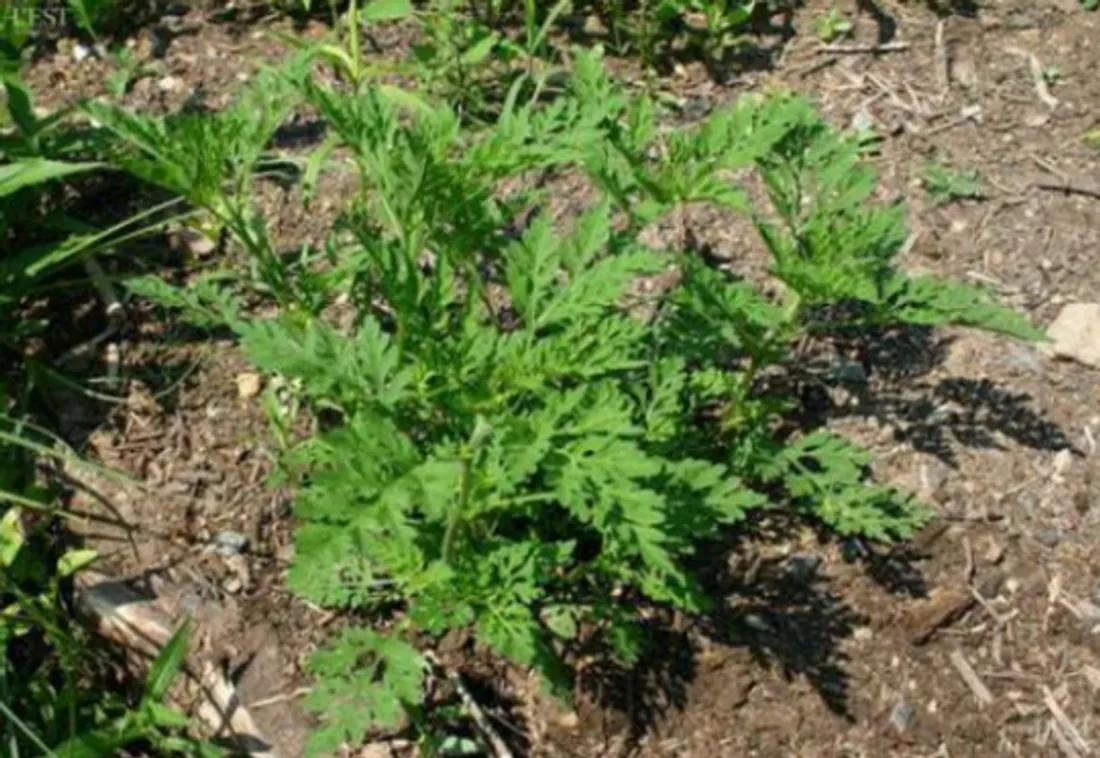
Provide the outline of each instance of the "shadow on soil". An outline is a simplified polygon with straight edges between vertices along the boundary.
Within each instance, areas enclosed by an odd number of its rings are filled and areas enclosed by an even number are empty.
[[[933,370],[943,362],[953,339],[939,336],[928,328],[906,327],[857,337],[834,344],[838,351],[846,352],[864,375],[846,383],[859,402],[839,407],[833,402],[817,423],[824,423],[827,417],[861,416],[873,417],[895,430],[895,440],[912,446],[916,451],[933,454],[952,467],[957,463],[956,447],[999,449],[1004,447],[1002,439],[1037,450],[1055,451],[1074,447],[1062,428],[1043,417],[1029,394],[1009,391],[986,378],[947,377],[928,379]],[[846,384],[842,377],[834,386]]]
[[[710,612],[694,619],[660,617],[645,628],[648,653],[632,671],[606,666],[587,670],[581,688],[602,707],[624,715],[622,730],[632,744],[658,726],[666,715],[682,709],[699,695],[691,692],[701,674],[723,668],[723,658],[737,659],[736,651],[746,651],[752,663],[733,676],[723,676],[722,692],[709,693],[731,712],[744,705],[755,681],[770,669],[789,681],[802,677],[814,687],[832,713],[849,720],[849,683],[846,671],[847,658],[837,644],[869,620],[849,607],[818,573],[820,557],[811,553],[781,557],[752,556],[758,538],[770,543],[787,531],[772,523],[749,539],[745,534],[702,554],[730,556],[699,571],[713,597],[722,598]]]
[[[660,724],[665,716],[685,707],[703,668],[703,651],[712,648],[747,651],[759,668],[779,672],[786,680],[800,678],[811,684],[834,715],[850,720],[847,659],[839,643],[869,621],[847,604],[840,591],[817,573],[825,546],[838,538],[818,529],[818,550],[777,557],[761,557],[769,546],[789,545],[791,536],[813,525],[770,514],[764,522],[753,524],[718,544],[701,548],[698,554],[712,559],[693,568],[719,605],[709,613],[690,620],[657,613],[646,630],[650,653],[632,671],[610,668],[589,670],[589,680],[582,684],[587,695],[602,706],[625,716],[624,733],[634,742]],[[928,378],[943,361],[951,340],[935,337],[931,330],[905,328],[830,340],[826,357],[807,360],[793,381],[801,387],[802,409],[792,420],[803,431],[822,427],[831,418],[855,415],[874,416],[897,429],[897,440],[953,463],[955,447],[1001,447],[1000,437],[1033,449],[1058,450],[1072,447],[1065,433],[1034,409],[1029,395],[1010,392],[985,379]],[[839,541],[844,562],[858,564],[873,582],[892,595],[917,599],[929,594],[919,562],[924,558],[913,545],[883,546],[852,538]],[[727,703],[731,712],[745,703],[753,679],[750,671],[747,684],[732,681],[721,686],[745,690]],[[833,397],[838,386],[861,399],[854,407],[838,407]],[[843,355],[849,371],[836,376],[837,355]]]

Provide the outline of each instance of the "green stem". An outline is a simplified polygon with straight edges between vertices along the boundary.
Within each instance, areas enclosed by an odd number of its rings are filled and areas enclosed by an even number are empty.
[[[443,561],[448,564],[452,563],[455,538],[458,530],[458,526],[467,504],[469,498],[471,486],[471,478],[472,454],[467,454],[464,459],[460,490],[459,502],[453,507],[449,515],[443,542],[442,553]]]
[[[361,59],[360,34],[358,4],[357,0],[351,0],[348,10],[348,32],[349,36],[348,41],[349,50],[354,69],[351,73],[354,87],[358,90],[362,72]]]

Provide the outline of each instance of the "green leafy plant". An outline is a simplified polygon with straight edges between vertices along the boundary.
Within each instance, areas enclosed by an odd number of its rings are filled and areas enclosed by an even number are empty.
[[[259,169],[278,162],[266,149],[270,139],[297,102],[289,78],[265,72],[257,78],[256,86],[243,93],[231,107],[215,114],[186,113],[164,118],[144,117],[119,106],[98,101],[85,104],[84,111],[120,140],[112,160],[139,178],[183,197],[191,206],[207,213],[219,230],[228,229],[244,246],[256,280],[280,301],[288,304],[296,300],[285,275],[285,262],[252,207],[251,182]],[[289,67],[295,69],[303,63],[296,59]]]
[[[552,101],[522,100],[514,85],[496,122],[484,129],[470,128],[453,108],[372,86],[350,94],[301,77],[302,94],[354,158],[360,192],[334,232],[308,301],[266,320],[249,316],[225,281],[208,278],[186,291],[149,278],[130,282],[135,293],[181,310],[198,324],[229,324],[255,367],[281,377],[303,408],[327,421],[283,454],[279,477],[294,488],[298,528],[290,588],[319,605],[373,614],[372,631],[349,628],[311,662],[320,682],[308,700],[324,724],[310,744],[315,753],[362,741],[371,728],[418,719],[429,667],[418,646],[451,630],[465,631],[506,659],[539,670],[558,694],[569,693],[571,654],[605,648],[627,666],[642,656],[638,609],[654,603],[702,613],[710,601],[686,566],[697,546],[756,509],[784,505],[841,533],[883,540],[910,535],[928,515],[914,499],[866,481],[867,454],[829,432],[777,433],[793,399],[764,391],[760,377],[789,369],[801,343],[842,330],[903,323],[971,325],[1031,340],[1039,335],[1025,320],[969,286],[904,275],[891,262],[906,240],[901,208],[872,203],[875,175],[862,161],[859,141],[831,130],[807,101],[788,95],[744,99],[693,130],[663,131],[653,102],[626,94],[606,77],[597,51],[577,56],[566,94]],[[779,301],[691,256],[643,244],[642,229],[699,202],[750,215],[772,255],[772,273],[786,288]],[[506,180],[569,168],[584,170],[597,194],[584,210],[558,223],[543,209],[546,191],[522,182],[507,196],[498,191]],[[750,168],[764,178],[771,204],[757,208],[729,177]],[[330,322],[323,306],[339,298],[354,309],[352,324]],[[638,282],[674,274],[658,294],[638,295]]]
[[[143,62],[130,47],[122,47],[112,53],[111,57],[114,64],[114,69],[108,76],[107,83],[109,92],[116,97],[124,97],[138,80],[155,73],[156,68]]]
[[[1094,11],[1100,8],[1100,0],[1080,0],[1081,5],[1084,10],[1089,11]]]
[[[828,10],[820,14],[815,20],[815,28],[817,36],[824,42],[829,43],[846,36],[852,31],[853,25],[849,18],[835,6],[831,6]]]
[[[369,75],[381,70],[366,63],[362,51],[362,25],[401,19],[413,15],[413,8],[409,0],[373,0],[360,7],[359,0],[351,0],[342,19],[333,19],[342,30],[334,38],[317,43],[308,43],[293,35],[276,34],[281,41],[298,50],[308,52],[310,56],[323,60],[355,87],[360,86]]]
[[[982,197],[983,191],[981,177],[976,169],[966,170],[954,169],[941,163],[930,163],[925,169],[922,175],[923,186],[930,195],[936,205],[942,205],[961,199],[973,199]]]

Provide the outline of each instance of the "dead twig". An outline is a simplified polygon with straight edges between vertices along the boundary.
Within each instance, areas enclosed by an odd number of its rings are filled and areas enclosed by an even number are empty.
[[[935,51],[934,56],[938,82],[940,89],[941,99],[947,96],[950,86],[949,69],[948,58],[944,41],[945,21],[941,19],[937,24],[935,32]]]
[[[1049,687],[1044,685],[1043,690],[1044,703],[1050,712],[1059,728],[1055,732],[1061,731],[1065,737],[1077,751],[1086,755],[1090,754],[1090,747],[1065,712],[1058,703]]]
[[[441,671],[455,688],[467,712],[482,735],[489,745],[495,758],[514,758],[506,744],[494,728],[487,717],[468,690],[458,673],[447,667],[430,651],[425,653],[425,658]]]
[[[1067,758],[1081,758],[1081,754],[1077,751],[1069,740],[1064,734],[1061,729],[1052,723],[1050,728],[1050,732],[1053,736],[1055,741],[1062,752]]]
[[[981,115],[981,107],[977,105],[972,105],[963,108],[957,117],[921,133],[921,136],[930,137],[961,125],[971,121],[977,121]]]
[[[308,694],[312,691],[313,687],[301,687],[289,692],[283,693],[266,698],[249,704],[248,708],[254,710],[293,700]]]
[[[804,78],[837,63],[839,59],[835,56],[827,56],[795,68],[791,71],[791,75],[798,78]]]
[[[1041,63],[1033,53],[1013,47],[1005,47],[1006,52],[1024,59],[1027,63],[1037,97],[1049,108],[1054,109],[1060,103],[1050,92],[1048,88]]]
[[[965,561],[963,576],[964,583],[970,585],[973,579],[976,567],[972,546],[968,537],[963,535],[962,543]]]
[[[987,706],[994,702],[994,697],[961,651],[955,650],[949,655],[949,660],[956,669],[965,683],[979,702]]]
[[[1059,102],[1049,91],[1041,64],[1034,54],[1028,54],[1028,60],[1029,66],[1037,96],[1048,108],[1052,109],[1056,108]]]
[[[1067,181],[1061,182],[1037,182],[1032,185],[1036,189],[1061,192],[1065,194],[1072,194],[1090,197],[1100,200],[1100,186],[1086,184]]]
[[[1042,169],[1058,177],[1064,181],[1069,181],[1069,176],[1054,164],[1048,160],[1037,154],[1031,152],[1030,156],[1033,162]]]
[[[825,45],[818,49],[822,52],[834,54],[854,54],[875,53],[898,52],[908,50],[910,46],[909,43],[900,41],[877,44],[849,44],[837,43]]]

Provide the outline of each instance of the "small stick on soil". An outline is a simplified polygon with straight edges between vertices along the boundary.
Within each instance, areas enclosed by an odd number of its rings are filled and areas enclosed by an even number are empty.
[[[950,86],[948,60],[944,39],[945,21],[941,19],[937,24],[935,32],[935,52],[934,56],[938,81],[941,93],[941,99],[947,96]]]
[[[1053,182],[1037,182],[1033,186],[1038,189],[1050,191],[1056,191],[1068,194],[1075,194],[1100,199],[1100,186],[1094,186],[1066,181],[1061,183]]]
[[[956,127],[971,121],[975,121],[981,116],[981,107],[976,105],[964,108],[960,114],[954,118],[933,128],[929,129],[921,135],[927,138]]]
[[[1048,160],[1037,154],[1032,153],[1031,158],[1036,165],[1061,179],[1065,182],[1069,181],[1068,175],[1055,165]]]
[[[266,698],[249,704],[247,707],[252,710],[274,705],[299,698],[311,692],[313,687],[301,687],[289,692],[283,693]]]
[[[479,730],[489,744],[495,758],[514,758],[506,744],[496,731],[476,701],[469,692],[458,673],[444,666],[440,660],[431,652],[427,652],[424,657],[443,673],[455,688],[465,708]]]
[[[1070,741],[1064,734],[1060,728],[1052,724],[1050,731],[1063,754],[1068,758],[1081,758],[1080,753],[1075,749]]]
[[[1049,687],[1043,685],[1044,703],[1050,711],[1060,730],[1076,750],[1086,755],[1090,753],[1090,747],[1056,700]]]
[[[1033,53],[1013,47],[1005,47],[1006,52],[1024,58],[1027,62],[1037,96],[1048,108],[1054,109],[1060,102],[1052,96],[1048,88],[1041,63]]]
[[[991,705],[994,701],[994,697],[960,650],[954,650],[949,657],[951,663],[956,669],[977,700],[984,705]]]
[[[97,635],[143,658],[151,659],[158,655],[174,633],[176,622],[156,601],[148,601],[125,582],[112,581],[105,576],[89,569],[77,574],[74,581],[77,607]],[[278,758],[278,753],[261,735],[248,710],[240,704],[237,691],[217,667],[208,662],[200,667],[193,661],[184,661],[182,669],[187,678],[198,685],[200,697],[197,710],[198,717],[215,736],[230,736],[243,754],[255,758]]]
[[[791,75],[798,78],[804,78],[821,70],[837,63],[839,59],[835,56],[828,56],[792,70]]]
[[[105,273],[94,256],[89,255],[83,259],[83,265],[105,306],[105,312],[111,324],[116,324],[124,318],[125,312],[120,299]]]
[[[1037,96],[1047,107],[1052,109],[1056,108],[1059,102],[1049,91],[1041,64],[1034,54],[1029,54],[1028,59],[1030,71],[1032,76]]]
[[[899,253],[899,257],[903,258],[911,252],[922,235],[922,229],[914,229],[908,236]]]
[[[966,584],[970,585],[973,579],[976,567],[972,547],[968,536],[964,536],[962,542],[965,559],[965,565],[963,577]]]
[[[827,53],[840,54],[852,54],[898,52],[908,50],[910,46],[908,42],[898,41],[879,44],[831,44],[822,46],[820,50]]]

